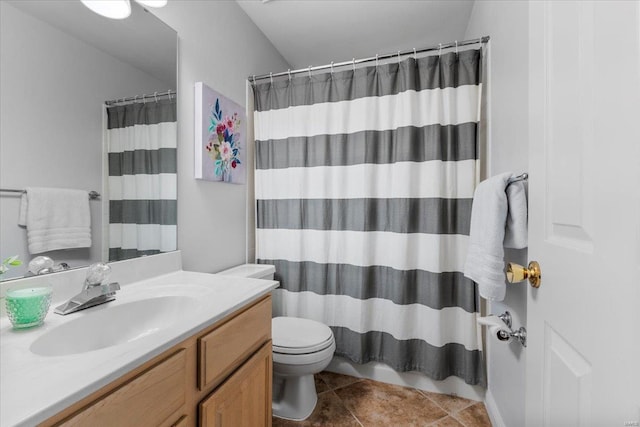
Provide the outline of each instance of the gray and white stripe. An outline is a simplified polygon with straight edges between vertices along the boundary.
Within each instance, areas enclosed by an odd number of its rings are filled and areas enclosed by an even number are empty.
[[[257,208],[256,254],[259,262],[273,264],[282,287],[274,292],[274,306],[276,314],[312,318],[332,327],[337,343],[336,353],[358,363],[381,361],[400,371],[417,370],[439,380],[455,374],[470,384],[485,384],[482,354],[477,326],[478,300],[475,284],[462,276],[468,238],[472,199],[477,180],[478,160],[477,139],[481,90],[480,73],[482,56],[479,49],[462,52],[366,68],[255,85],[256,188]]]
[[[175,250],[177,246],[177,185],[176,152],[177,148],[176,107],[175,101],[165,100],[159,102],[137,103],[121,106],[112,106],[107,108],[108,124],[109,218],[109,259],[113,261]]]

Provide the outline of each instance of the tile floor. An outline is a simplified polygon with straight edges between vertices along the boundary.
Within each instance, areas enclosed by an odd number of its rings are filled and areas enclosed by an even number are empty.
[[[491,427],[490,421],[483,403],[471,400],[378,382],[324,371],[314,377],[318,394],[318,403],[312,415],[305,421],[295,422],[273,417],[273,427],[350,426],[358,427],[417,426],[448,427]]]

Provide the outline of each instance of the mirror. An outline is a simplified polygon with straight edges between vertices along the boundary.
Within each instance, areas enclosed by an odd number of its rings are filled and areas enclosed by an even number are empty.
[[[125,135],[120,132],[124,123],[131,122],[130,116],[123,116],[126,105],[136,105],[137,116],[150,116],[164,104],[173,103],[174,118],[172,124],[163,128],[164,136],[156,139],[176,139],[175,102],[177,59],[177,33],[135,2],[131,2],[132,15],[122,20],[107,19],[92,12],[79,1],[16,1],[0,1],[0,190],[0,261],[16,255],[24,263],[0,274],[0,281],[25,276],[30,259],[40,255],[50,257],[58,264],[64,262],[72,268],[82,267],[95,262],[128,258],[176,249],[175,196],[175,148],[148,146],[149,135],[144,136],[147,142],[146,157],[160,157],[163,167],[143,167],[148,175],[167,172],[160,180],[174,181],[169,200],[148,200],[143,189],[131,194],[131,187],[145,186],[157,190],[156,180],[161,175],[129,176],[124,163],[114,168],[113,160],[119,156],[121,162],[138,163],[138,156],[127,154],[135,132]],[[70,188],[100,193],[100,198],[89,201],[91,246],[30,253],[27,229],[18,225],[22,192],[27,187]],[[130,236],[157,233],[160,228],[159,246],[144,242],[135,251],[128,247]],[[127,218],[133,205],[146,209],[147,220],[137,219],[132,229]],[[120,109],[114,117],[107,114],[106,102],[131,97],[135,100],[114,104]],[[149,220],[151,216],[164,218],[168,223]],[[154,213],[153,205],[159,205],[158,213]],[[174,91],[172,97],[164,95],[170,90]],[[136,219],[146,215],[134,212]],[[151,95],[142,102],[142,94]],[[164,199],[168,190],[161,190]],[[73,210],[67,217],[76,217]]]

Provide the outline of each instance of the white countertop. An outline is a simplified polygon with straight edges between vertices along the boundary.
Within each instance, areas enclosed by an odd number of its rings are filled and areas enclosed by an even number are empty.
[[[31,426],[43,421],[182,341],[240,308],[265,295],[278,286],[278,282],[182,271],[178,271],[124,285],[117,295],[115,301],[65,316],[54,314],[52,308],[65,301],[54,298],[44,324],[39,327],[15,331],[6,317],[0,318],[0,426]],[[189,309],[185,316],[170,326],[129,342],[84,353],[61,356],[41,356],[30,351],[31,344],[41,336],[56,327],[86,316],[97,310],[104,310],[134,301],[172,295],[185,295],[197,299],[197,307]],[[100,329],[89,333],[100,334]],[[82,286],[78,282],[77,291]]]

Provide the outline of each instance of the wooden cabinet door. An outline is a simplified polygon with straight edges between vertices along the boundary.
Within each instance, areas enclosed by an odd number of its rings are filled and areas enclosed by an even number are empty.
[[[169,418],[185,405],[186,378],[186,350],[181,350],[117,389],[94,402],[90,405],[58,425],[66,427],[85,426],[103,426],[107,427],[114,426],[150,426],[171,425]]]
[[[200,426],[205,427],[244,427],[271,426],[271,390],[272,368],[272,350],[271,341],[268,341],[241,367],[210,395],[199,404]]]

